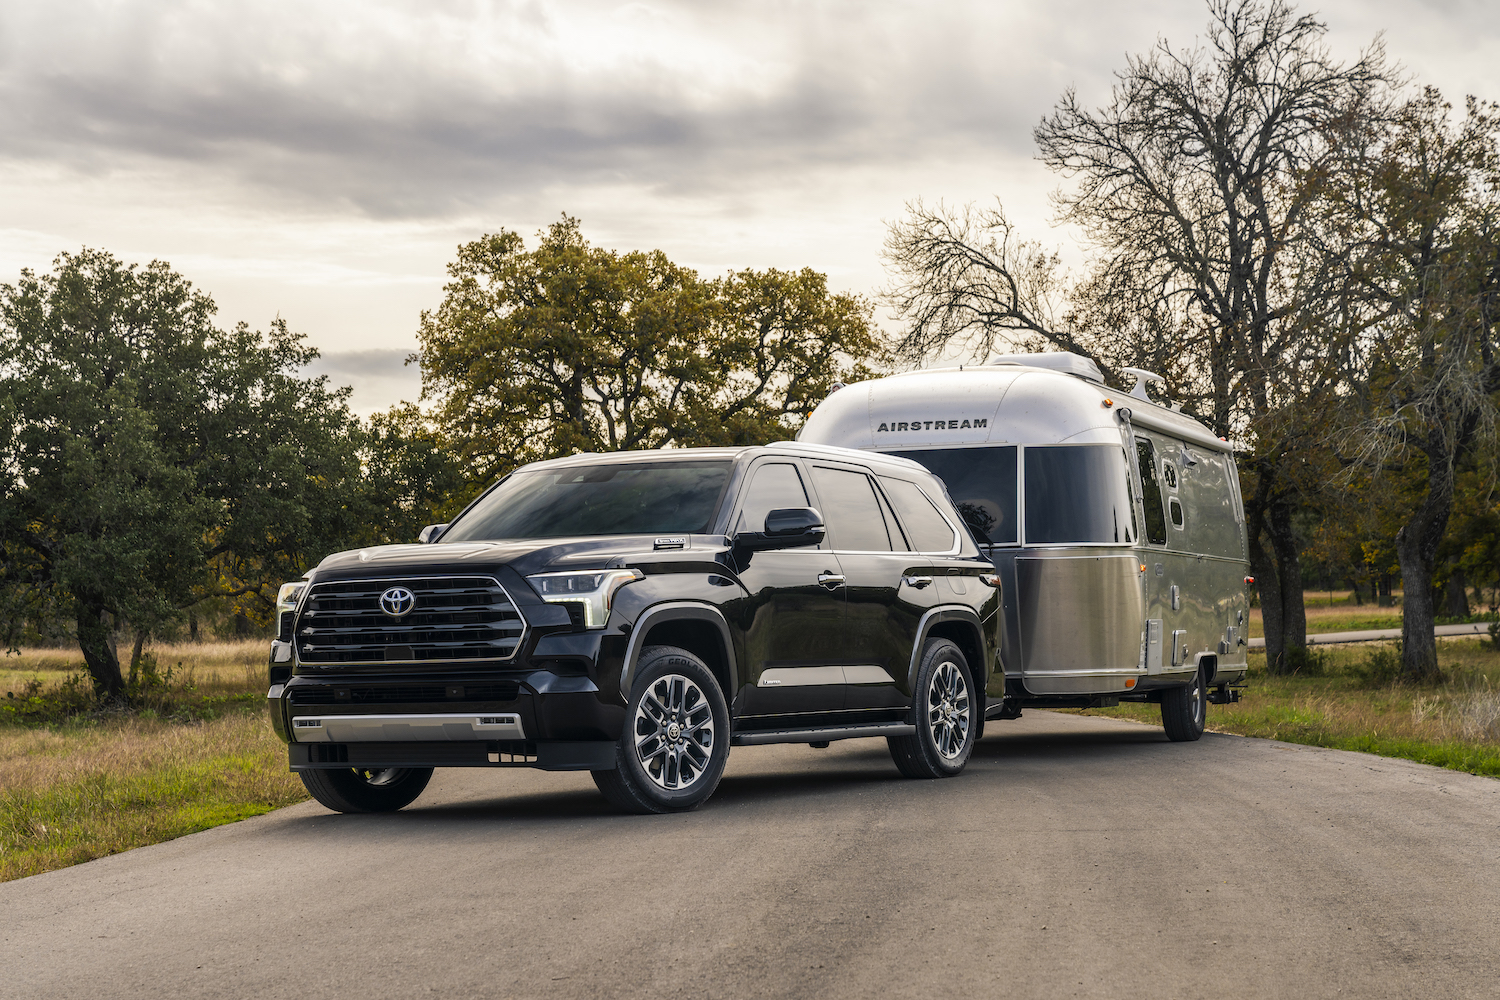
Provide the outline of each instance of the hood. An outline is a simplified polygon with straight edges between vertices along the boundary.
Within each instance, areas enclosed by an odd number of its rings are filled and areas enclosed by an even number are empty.
[[[684,549],[655,550],[655,536],[632,535],[583,538],[561,538],[419,544],[391,544],[346,551],[327,556],[309,576],[313,580],[378,576],[493,572],[505,565],[523,576],[546,571],[601,569],[687,558],[712,558],[711,553],[724,547],[723,536],[687,536]]]

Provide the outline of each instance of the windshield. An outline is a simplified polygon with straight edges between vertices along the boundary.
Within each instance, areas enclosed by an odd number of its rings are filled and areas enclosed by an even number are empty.
[[[607,464],[518,472],[496,487],[441,535],[442,542],[635,534],[685,534],[706,532],[729,477],[731,463],[678,461]]]
[[[1135,517],[1129,491],[1128,468],[1122,448],[1114,445],[1088,445],[1084,446],[1028,446],[1025,452],[1026,541],[1027,545],[1071,543],[1131,543],[1134,537]]]
[[[1002,446],[890,452],[895,455],[917,461],[942,480],[957,510],[977,542],[983,545],[1017,543],[1017,450],[1015,446]]]

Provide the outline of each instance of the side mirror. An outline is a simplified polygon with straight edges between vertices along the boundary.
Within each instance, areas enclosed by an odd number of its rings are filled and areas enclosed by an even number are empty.
[[[442,532],[449,526],[445,523],[443,524],[435,524],[424,527],[420,532],[418,540],[420,544],[427,544],[437,541]]]
[[[785,508],[770,511],[765,519],[764,532],[745,532],[735,537],[735,547],[751,551],[758,551],[799,547],[817,544],[822,541],[826,530],[820,513],[815,508]]]

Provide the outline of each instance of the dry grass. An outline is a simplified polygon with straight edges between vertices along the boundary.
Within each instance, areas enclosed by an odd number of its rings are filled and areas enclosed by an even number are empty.
[[[1328,649],[1323,673],[1313,676],[1274,677],[1265,672],[1263,654],[1252,653],[1249,685],[1238,704],[1209,706],[1208,726],[1214,731],[1394,756],[1500,778],[1500,655],[1484,642],[1467,638],[1441,641],[1438,656],[1449,681],[1432,687],[1411,687],[1388,680],[1394,651],[1391,644],[1366,644]],[[1086,712],[1159,724],[1159,708],[1154,705],[1130,704]]]
[[[236,642],[191,643],[148,645],[144,651],[154,655],[160,670],[173,669],[175,682],[191,683],[206,695],[230,695],[265,689],[268,642],[262,638]],[[0,698],[7,691],[18,693],[28,680],[37,680],[45,685],[57,683],[70,674],[86,671],[82,655],[76,647],[68,648],[30,648],[0,656]],[[128,670],[131,648],[123,646],[118,649],[122,659],[122,670]]]
[[[162,671],[171,668],[174,690],[190,692],[194,713],[166,719],[154,712],[85,715],[44,726],[0,725],[0,880],[22,877],[165,840],[268,811],[307,798],[300,781],[287,769],[284,745],[275,737],[260,705],[266,684],[264,640],[150,647]],[[21,694],[29,680],[53,690],[83,667],[77,650],[26,650],[1,662],[0,691]]]

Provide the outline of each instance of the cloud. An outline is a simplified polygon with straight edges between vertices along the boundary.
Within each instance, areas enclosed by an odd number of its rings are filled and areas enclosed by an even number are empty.
[[[351,409],[363,416],[385,409],[397,400],[417,401],[421,391],[420,369],[416,364],[406,365],[405,361],[416,349],[415,345],[408,349],[386,349],[326,352],[303,370],[306,377],[327,376],[332,386],[352,386]]]
[[[1,23],[0,155],[98,173],[161,160],[217,171],[290,202],[340,203],[377,218],[448,214],[553,183],[627,185],[697,197],[772,178],[875,162],[896,164],[940,156],[1030,155],[1029,126],[1070,79],[1063,50],[1039,46],[1037,32],[1068,36],[1064,26],[1030,23],[1012,7],[970,4],[924,8],[887,2],[802,4],[286,3],[216,5],[156,0],[97,3],[63,2],[9,8]],[[1006,44],[1019,33],[1032,35],[1024,48]]]

